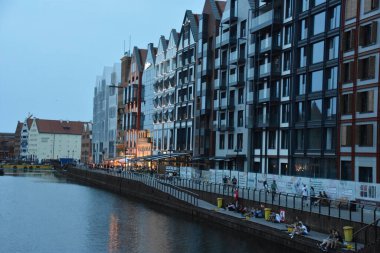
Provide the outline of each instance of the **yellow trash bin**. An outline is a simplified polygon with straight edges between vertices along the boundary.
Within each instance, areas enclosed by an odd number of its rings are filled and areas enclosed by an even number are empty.
[[[270,220],[271,208],[266,208],[264,209],[265,213],[265,220],[269,221]]]
[[[222,208],[223,204],[223,198],[217,198],[217,206],[218,208]]]
[[[352,242],[353,236],[353,227],[349,226],[345,226],[344,228],[343,226],[344,233],[344,237],[346,242]]]

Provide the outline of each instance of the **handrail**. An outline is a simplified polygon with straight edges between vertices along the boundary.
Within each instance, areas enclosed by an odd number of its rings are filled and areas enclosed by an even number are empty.
[[[170,183],[165,182],[158,180],[156,180],[160,183],[164,185],[167,185],[172,187],[173,188],[178,190],[189,194],[199,198],[199,194],[192,192],[188,190],[182,188]]]
[[[372,222],[372,223],[366,225],[354,233],[353,234],[353,238],[355,238],[355,236],[363,230],[370,226],[374,225],[377,226],[377,224],[380,220],[380,218],[376,219],[378,220]]]
[[[377,237],[377,224],[380,220],[380,218],[371,223],[366,225],[354,233],[353,232],[352,238],[354,239],[357,235],[363,231],[367,232],[368,230],[366,230],[372,226],[375,228],[375,239],[374,241],[376,242],[378,238]],[[367,240],[367,233],[365,235],[365,245],[368,245]],[[357,251],[357,241],[355,241],[355,251]]]

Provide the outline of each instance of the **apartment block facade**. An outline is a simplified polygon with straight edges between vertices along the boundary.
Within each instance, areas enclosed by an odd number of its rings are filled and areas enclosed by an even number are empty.
[[[140,157],[136,150],[138,135],[152,138],[152,156],[174,152],[190,154],[193,167],[200,169],[232,170],[265,174],[296,176],[357,181],[371,183],[380,182],[378,142],[379,102],[378,96],[379,76],[379,55],[378,22],[380,17],[379,0],[232,0],[222,1],[206,0],[201,14],[195,14],[187,9],[179,33],[172,29],[168,41],[164,36],[160,37],[156,53],[151,43],[148,47],[148,57],[135,47],[132,56],[125,56],[122,60],[122,91],[123,102],[118,126],[125,153]],[[141,78],[143,78],[143,88],[139,88]]]
[[[375,182],[380,183],[379,136],[379,51],[380,47],[379,28],[380,15],[379,1],[371,0],[354,1],[350,0],[345,0],[342,5],[341,39],[341,59],[339,67],[340,71],[339,91],[340,105],[339,115],[340,125],[340,143],[339,147],[340,159],[340,171],[339,175],[342,180],[347,180],[373,183]]]
[[[214,56],[216,42],[216,38],[219,33],[219,27],[222,14],[224,9],[225,3],[220,1],[206,0],[204,6],[202,13],[199,17],[199,29],[197,47],[197,58],[195,99],[194,118],[194,135],[193,160],[198,161],[197,164],[200,169],[204,169],[214,167],[215,147],[214,143],[215,139],[215,131],[212,124],[215,116],[213,99],[214,95],[215,63]]]
[[[100,163],[104,160],[111,159],[116,157],[117,126],[118,93],[116,86],[120,85],[120,74],[121,68],[119,63],[115,63],[112,67],[105,67],[102,76],[98,76],[96,80],[96,86],[94,90],[93,109],[93,127],[92,131],[93,137],[92,148],[93,162]]]
[[[174,139],[175,141],[175,129],[176,101],[175,99],[176,95],[176,80],[177,58],[177,52],[178,34],[176,30],[172,29],[168,40],[162,35],[159,40],[156,57],[155,68],[154,100],[153,131],[153,154],[156,155],[163,153],[171,152],[175,146]]]

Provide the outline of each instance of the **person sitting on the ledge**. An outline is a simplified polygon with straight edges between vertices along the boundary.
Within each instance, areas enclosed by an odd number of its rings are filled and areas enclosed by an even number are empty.
[[[292,239],[294,236],[295,235],[307,235],[308,233],[308,231],[305,225],[300,221],[299,223],[298,221],[298,223],[293,230],[289,235]]]
[[[227,205],[227,209],[230,211],[235,211],[236,209],[235,205],[232,203],[231,203]]]

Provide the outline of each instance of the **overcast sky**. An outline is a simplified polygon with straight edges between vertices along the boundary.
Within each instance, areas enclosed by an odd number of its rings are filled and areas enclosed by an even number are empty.
[[[101,75],[104,66],[111,66],[123,56],[124,40],[128,50],[129,36],[131,36],[131,44],[146,49],[148,43],[152,42],[157,46],[160,35],[169,36],[170,31],[173,27],[179,31],[187,8],[197,14],[202,11],[204,0],[44,0],[0,0],[0,132],[14,132],[18,121],[23,121],[29,113],[38,118],[46,119],[92,121],[92,102],[96,76]]]

